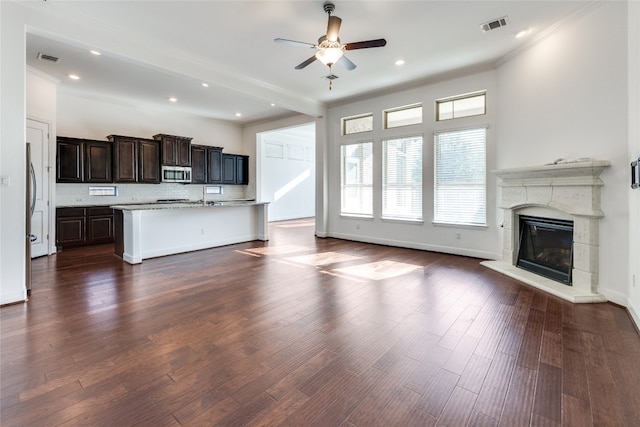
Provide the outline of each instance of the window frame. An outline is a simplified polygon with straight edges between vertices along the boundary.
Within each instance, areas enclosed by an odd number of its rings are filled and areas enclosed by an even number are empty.
[[[373,112],[365,113],[352,116],[344,117],[341,118],[341,135],[346,136],[355,135],[373,131]],[[364,118],[371,117],[371,128],[366,130],[355,132],[347,133],[347,123],[351,120],[355,120]]]
[[[487,114],[487,90],[478,91],[439,99],[435,100],[435,121],[437,122],[479,116]],[[450,102],[454,103],[456,101],[478,97],[483,96],[483,109],[482,113],[459,116],[455,116],[455,109],[452,110],[452,117],[448,118],[441,118],[440,105],[446,103]]]
[[[394,129],[406,126],[410,126],[422,124],[424,121],[424,109],[423,104],[421,102],[399,107],[392,108],[383,110],[383,129]],[[389,127],[388,114],[407,110],[415,109],[420,107],[420,121],[415,123],[406,124],[394,126]]]

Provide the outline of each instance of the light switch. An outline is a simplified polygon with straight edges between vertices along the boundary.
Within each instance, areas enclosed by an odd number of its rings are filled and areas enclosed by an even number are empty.
[[[4,176],[0,176],[0,185],[3,186],[10,186],[10,176],[6,175],[2,175]]]

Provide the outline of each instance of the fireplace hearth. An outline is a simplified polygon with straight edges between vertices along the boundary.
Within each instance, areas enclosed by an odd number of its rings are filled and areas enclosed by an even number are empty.
[[[577,303],[604,302],[606,297],[598,293],[599,267],[599,223],[604,214],[600,208],[601,189],[604,184],[600,177],[604,169],[610,166],[610,162],[588,159],[582,159],[578,161],[492,171],[501,180],[499,206],[504,211],[502,260],[482,261],[483,265],[532,286],[572,302]],[[571,241],[571,249],[566,244],[538,251],[522,257],[526,262],[532,258],[544,266],[566,272],[566,277],[555,277],[551,279],[541,271],[524,270],[519,260],[521,237],[521,217],[549,218],[559,224],[567,220],[574,226],[562,240],[566,242]],[[525,242],[530,248],[534,243]]]
[[[573,254],[573,221],[520,215],[519,219],[520,225],[518,256],[516,266],[526,270],[571,286],[571,278]]]

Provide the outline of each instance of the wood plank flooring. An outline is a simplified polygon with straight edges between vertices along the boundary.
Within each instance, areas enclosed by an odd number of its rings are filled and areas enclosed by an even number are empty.
[[[29,303],[1,307],[0,425],[9,426],[436,426],[640,426],[640,338],[624,309],[611,304],[574,305],[517,282],[479,265],[478,259],[314,237],[311,219],[270,224],[270,242],[254,242],[154,259],[132,267],[112,256],[112,245],[69,250],[33,261],[33,292]]]

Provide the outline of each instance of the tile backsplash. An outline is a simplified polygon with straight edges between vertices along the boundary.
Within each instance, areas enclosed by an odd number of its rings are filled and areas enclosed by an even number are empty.
[[[56,206],[78,206],[101,205],[133,204],[154,202],[159,199],[188,199],[194,201],[205,200],[223,200],[253,198],[247,195],[247,186],[235,185],[223,186],[223,194],[205,194],[205,188],[210,185],[164,183],[158,184],[115,184],[104,184],[117,187],[117,196],[89,196],[89,187],[99,187],[99,184],[56,184]]]

